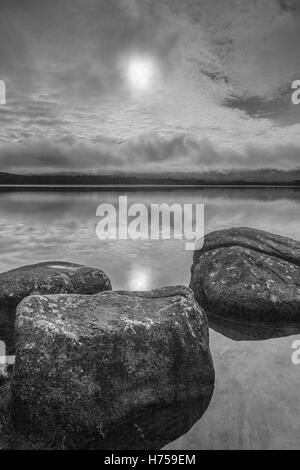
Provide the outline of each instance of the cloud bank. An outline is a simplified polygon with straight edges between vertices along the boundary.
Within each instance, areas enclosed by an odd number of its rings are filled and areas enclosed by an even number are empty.
[[[161,171],[201,171],[239,169],[253,169],[270,168],[286,170],[299,167],[300,148],[293,145],[276,145],[276,147],[248,145],[241,151],[237,151],[231,148],[222,148],[214,145],[207,139],[197,140],[191,136],[182,135],[169,139],[160,138],[156,135],[148,135],[128,142],[120,143],[107,142],[90,145],[84,143],[73,145],[67,142],[33,141],[23,144],[21,153],[19,144],[12,144],[2,147],[0,155],[1,171],[35,173],[41,171],[46,172],[81,171],[91,173],[99,173],[109,171]]]

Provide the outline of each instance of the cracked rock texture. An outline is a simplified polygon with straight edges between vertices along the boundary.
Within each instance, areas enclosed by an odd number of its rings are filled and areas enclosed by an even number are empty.
[[[230,320],[229,330],[234,331],[236,321],[260,326],[271,325],[286,328],[286,334],[294,334],[300,324],[300,242],[265,232],[247,228],[236,228],[209,233],[205,238],[203,248],[195,252],[192,269],[190,287],[193,291],[198,302],[207,312],[209,317],[216,325],[220,324],[220,331],[226,330],[226,322]],[[276,336],[273,329],[271,333],[267,329],[265,333],[259,332],[260,337]],[[254,335],[252,330],[249,340]]]
[[[15,315],[17,305],[26,297],[33,294],[40,294],[44,295],[51,294],[67,293],[82,294],[94,294],[106,290],[111,290],[111,284],[109,279],[104,272],[100,270],[66,262],[46,262],[38,264],[26,266],[7,272],[0,274],[0,339],[6,343],[7,353],[13,353],[15,346],[15,335],[14,331]]]
[[[15,370],[12,382],[13,404],[13,415],[20,427],[53,439],[61,440],[69,447],[81,448],[98,439],[104,439],[114,428],[152,411],[181,401],[196,400],[211,396],[214,384],[214,370],[209,347],[209,336],[206,316],[197,303],[190,289],[183,287],[171,287],[148,292],[105,292],[91,296],[71,295],[33,296],[24,300],[17,309],[16,329],[17,341]]]

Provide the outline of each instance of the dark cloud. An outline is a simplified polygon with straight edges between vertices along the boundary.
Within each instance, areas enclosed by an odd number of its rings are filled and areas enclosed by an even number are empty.
[[[298,0],[276,0],[274,1],[278,1],[279,4],[284,11],[290,11],[295,12],[300,11],[300,7],[299,2]]]
[[[155,171],[167,170],[202,171],[212,169],[249,168],[276,168],[285,170],[300,167],[300,147],[295,145],[280,145],[273,148],[256,145],[247,145],[242,152],[226,148],[220,148],[206,139],[197,140],[192,137],[182,135],[167,139],[153,135],[128,141],[122,144],[106,142],[102,144],[87,145],[78,143],[74,145],[67,143],[67,139],[57,143],[49,142],[31,142],[23,145],[15,144],[9,144],[0,148],[0,163],[2,171],[27,172],[76,171],[94,172],[110,170]]]
[[[264,119],[269,119],[281,126],[287,126],[300,123],[300,107],[293,104],[291,99],[292,93],[291,84],[287,83],[283,89],[279,91],[278,95],[271,100],[265,100],[256,96],[250,97],[230,97],[224,100],[224,105],[234,109],[245,111],[250,117]]]

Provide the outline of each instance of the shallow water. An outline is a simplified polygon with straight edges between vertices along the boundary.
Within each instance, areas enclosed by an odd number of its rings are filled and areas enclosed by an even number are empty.
[[[114,203],[117,207],[119,194],[115,191],[71,192],[1,191],[0,196],[0,272],[23,265],[49,260],[64,260],[101,268],[109,275],[114,289],[146,290],[167,285],[189,284],[192,252],[185,250],[185,240],[153,241],[149,240],[99,241],[96,235],[96,208],[103,203]],[[299,448],[300,436],[299,412],[300,406],[300,367],[292,364],[292,344],[300,335],[254,342],[234,341],[212,330],[210,340],[216,372],[216,388],[210,406],[204,415],[187,434],[168,445],[167,449],[273,449],[278,448],[293,449]],[[236,226],[248,226],[300,240],[300,192],[295,189],[211,189],[122,191],[122,195],[128,195],[128,203],[154,203],[205,204],[205,232]]]

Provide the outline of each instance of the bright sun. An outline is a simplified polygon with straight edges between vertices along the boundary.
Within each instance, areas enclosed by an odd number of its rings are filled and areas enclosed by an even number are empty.
[[[157,68],[155,62],[151,58],[147,57],[141,57],[137,56],[130,58],[127,67],[127,79],[132,90],[132,91],[143,92],[148,92],[153,88],[156,83],[157,79]]]

